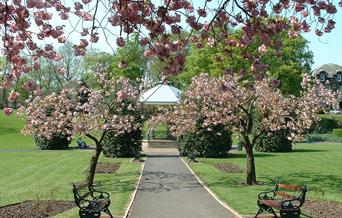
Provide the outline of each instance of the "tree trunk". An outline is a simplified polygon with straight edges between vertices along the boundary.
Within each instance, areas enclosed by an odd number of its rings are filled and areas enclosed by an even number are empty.
[[[95,173],[95,172],[99,157],[102,151],[102,147],[101,143],[96,143],[96,145],[95,152],[91,158],[89,166],[87,173],[86,181],[88,186],[93,184]]]
[[[253,150],[252,146],[248,143],[245,143],[245,148],[247,156],[247,183],[248,185],[252,185],[256,184],[256,177],[255,164]]]

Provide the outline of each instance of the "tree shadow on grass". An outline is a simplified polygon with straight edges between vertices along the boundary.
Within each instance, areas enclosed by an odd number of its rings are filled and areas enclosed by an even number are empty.
[[[293,173],[283,176],[283,178],[279,178],[281,181],[292,184],[301,185],[306,184],[309,192],[312,191],[318,190],[322,190],[324,195],[325,192],[331,192],[342,193],[342,176],[340,175],[329,174],[319,173],[308,173],[303,172],[299,173]]]
[[[230,153],[228,156],[228,158],[246,158],[246,154],[244,153]],[[271,157],[275,155],[271,153],[270,153],[256,153],[255,152],[254,157]]]
[[[0,135],[4,135],[16,133],[14,134],[19,133],[20,133],[21,128],[20,130],[20,128],[6,127],[5,125],[1,125],[0,131]]]
[[[317,149],[293,149],[292,152],[287,152],[290,153],[303,153],[308,152],[306,153],[321,152],[325,152],[329,150]]]

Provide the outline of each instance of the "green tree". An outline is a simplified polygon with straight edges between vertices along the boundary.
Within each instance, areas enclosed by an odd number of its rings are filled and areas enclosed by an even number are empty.
[[[120,48],[117,49],[117,53],[114,57],[114,61],[112,62],[110,66],[116,76],[123,76],[132,80],[143,78],[145,72],[147,68],[147,60],[144,55],[145,48],[144,47],[140,45],[138,35],[135,35],[130,38],[129,39],[124,47]],[[120,62],[124,62],[127,64],[127,68],[121,69],[118,66]]]
[[[94,73],[95,71],[96,73],[99,65],[106,67],[106,70],[107,68],[109,72],[114,72],[113,66],[114,66],[115,59],[114,55],[109,53],[100,51],[96,49],[92,49],[94,50],[89,51],[84,57],[82,61],[82,68],[84,72],[83,71],[82,77],[81,79],[88,85],[92,88],[99,88],[99,86],[98,79]]]
[[[267,53],[260,58],[262,62],[268,65],[268,75],[280,81],[279,87],[284,94],[290,94],[299,95],[301,88],[300,84],[302,74],[310,71],[310,68],[313,62],[313,54],[308,47],[308,41],[299,35],[296,39],[292,39],[285,32],[279,36],[278,41],[282,43],[282,49],[278,50],[269,47]],[[261,42],[257,42],[244,49],[234,47],[230,47],[223,43],[218,42],[215,47],[210,47],[207,43],[203,43],[203,48],[199,49],[194,45],[191,46],[190,53],[187,57],[185,72],[174,79],[184,87],[187,87],[190,83],[192,77],[201,73],[205,72],[212,76],[221,76],[225,70],[230,70],[235,73],[239,74],[242,69],[247,72],[247,77],[251,77],[250,68],[251,62],[243,57],[243,53],[247,52],[251,54],[258,54],[258,49],[262,44]],[[232,38],[241,38],[240,31],[235,31]],[[282,56],[276,56],[281,52]]]

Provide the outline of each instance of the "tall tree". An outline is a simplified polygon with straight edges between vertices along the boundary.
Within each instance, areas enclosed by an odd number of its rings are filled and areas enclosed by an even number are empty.
[[[242,141],[247,155],[247,167],[246,184],[251,185],[256,184],[257,180],[255,163],[253,151],[253,146],[258,138],[263,134],[272,131],[284,129],[288,129],[291,133],[291,138],[300,138],[318,117],[317,111],[327,109],[333,104],[334,95],[320,83],[314,80],[309,81],[311,77],[305,76],[302,83],[304,90],[301,97],[289,96],[285,96],[274,86],[273,81],[269,81],[265,79],[255,81],[254,83],[240,81],[243,78],[230,75],[226,75],[218,78],[209,76],[206,74],[202,74],[194,77],[189,88],[184,94],[181,104],[175,107],[168,113],[159,114],[159,120],[164,119],[171,124],[171,129],[176,136],[181,136],[190,133],[196,133],[199,123],[209,131],[212,131],[210,127],[217,125],[223,125],[228,130],[237,134]],[[253,112],[255,109],[259,115],[259,125],[255,128],[253,136],[249,133],[253,127]]]
[[[271,76],[280,81],[279,87],[284,94],[293,94],[298,96],[301,90],[301,81],[303,73],[308,73],[313,62],[313,54],[308,47],[308,41],[304,39],[300,34],[295,38],[290,37],[284,32],[277,38],[278,48],[268,48],[264,47],[261,41],[256,41],[245,48],[232,48],[228,45],[224,43],[219,43],[214,47],[204,43],[196,44],[191,47],[191,51],[186,60],[186,67],[185,72],[177,76],[177,80],[184,86],[188,86],[191,82],[192,77],[201,73],[207,73],[213,76],[221,76],[225,73],[232,73],[252,78],[251,75],[255,75],[251,66],[253,66],[252,60],[249,60],[247,54],[257,54],[259,50],[263,52],[259,57],[260,61],[267,66],[265,75]],[[241,34],[241,31],[236,31],[236,39],[231,41],[231,43],[236,43]]]
[[[108,132],[112,132],[119,135],[141,128],[141,105],[139,102],[139,91],[132,86],[127,78],[113,78],[109,80],[104,72],[99,73],[99,81],[102,85],[100,90],[94,90],[90,89],[82,83],[78,86],[64,89],[59,93],[54,93],[44,97],[40,96],[34,97],[27,102],[19,109],[19,113],[26,118],[26,123],[23,130],[24,134],[33,135],[49,139],[56,133],[68,136],[68,140],[79,134],[83,135],[94,141],[95,145],[95,151],[90,161],[86,177],[86,181],[89,186],[93,184],[96,166],[100,155],[103,149],[102,144],[103,140]],[[87,97],[86,101],[84,98],[85,94]]]
[[[147,69],[147,60],[144,55],[145,47],[140,44],[139,40],[138,35],[133,35],[123,46],[118,48],[116,55],[114,57],[114,62],[111,63],[111,67],[113,70],[114,75],[119,76],[123,76],[132,80],[140,79],[144,77],[144,73]]]

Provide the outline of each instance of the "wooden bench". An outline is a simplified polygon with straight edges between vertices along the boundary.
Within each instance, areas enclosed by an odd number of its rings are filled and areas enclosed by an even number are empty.
[[[111,218],[113,217],[111,213],[108,208],[111,202],[110,203],[110,198],[109,193],[96,190],[93,186],[81,185],[77,186],[73,183],[73,191],[75,202],[76,205],[80,208],[79,212],[79,216],[82,218],[99,218],[101,215],[101,211],[102,211],[108,214]],[[82,193],[82,190],[86,190],[84,191]]]
[[[300,186],[286,184],[280,183],[278,179],[273,190],[262,192],[258,194],[258,198],[257,202],[259,209],[255,217],[264,212],[272,213],[276,217],[278,217],[273,209],[274,208],[280,210],[280,217],[287,218],[296,218],[300,217],[301,212],[300,207],[304,204],[305,200],[305,196],[307,191],[306,185]]]

